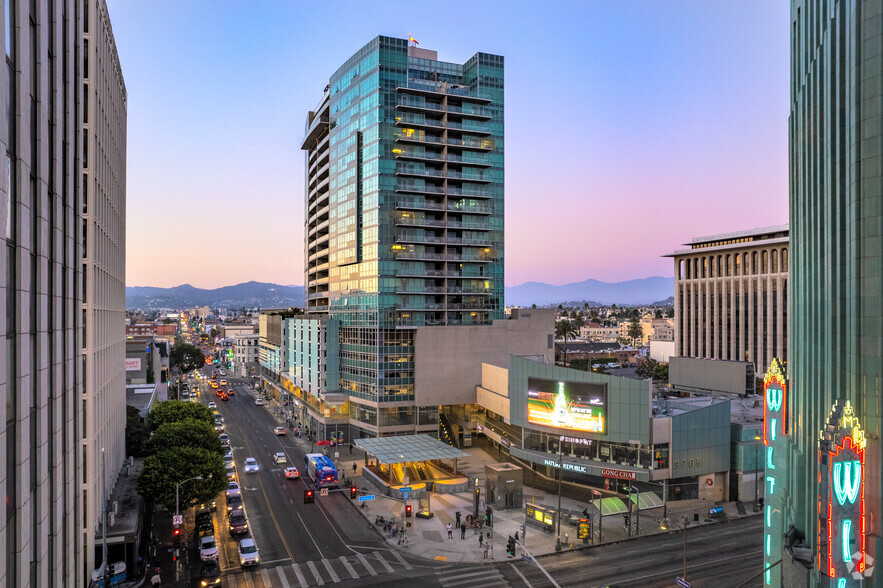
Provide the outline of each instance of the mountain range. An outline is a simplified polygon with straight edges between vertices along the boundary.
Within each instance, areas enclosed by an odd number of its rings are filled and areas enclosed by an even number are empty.
[[[275,308],[304,305],[304,288],[299,285],[283,285],[251,281],[244,283],[213,289],[202,289],[186,284],[170,288],[139,286],[126,288],[126,304],[129,309],[188,308],[199,306],[209,306],[213,308],[233,308],[248,307]],[[671,297],[673,290],[673,279],[658,276],[613,283],[603,282],[592,279],[557,286],[538,282],[529,282],[516,286],[505,288],[505,303],[510,306],[551,305],[568,303],[572,305],[579,303],[641,305],[665,300]]]

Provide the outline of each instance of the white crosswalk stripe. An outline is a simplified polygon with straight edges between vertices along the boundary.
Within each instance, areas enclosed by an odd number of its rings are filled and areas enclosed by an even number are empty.
[[[374,576],[384,576],[398,571],[414,569],[403,556],[394,550],[389,550],[303,562],[292,564],[246,570],[229,570],[224,580],[226,586],[233,588],[306,588],[337,584]],[[479,568],[467,568],[468,575],[462,577],[451,572],[450,576],[439,577],[441,582],[454,582],[444,585],[459,588],[457,582],[470,582],[480,580],[479,585],[498,586],[502,576],[488,575],[487,571]],[[469,588],[464,584],[462,588]]]
[[[395,550],[390,550],[390,552],[402,565],[407,571],[413,569],[411,565],[407,562],[399,552]]]
[[[368,562],[366,558],[363,554],[357,554],[357,557],[362,564],[372,576],[377,576],[377,572],[374,569]]]
[[[292,567],[295,573],[301,588],[307,588],[308,584],[303,573],[300,568],[298,564],[294,563]]]
[[[281,585],[285,588],[290,588],[290,585],[286,577],[282,566],[276,566],[275,570],[280,580]]]
[[[445,588],[466,588],[479,587],[483,588],[496,587],[509,587],[508,583],[496,567],[488,566],[484,568],[470,568],[445,572],[440,572],[438,575],[439,583]]]
[[[394,571],[393,569],[382,556],[381,551],[380,553],[379,551],[375,553],[376,558],[377,558],[387,571],[389,573],[393,573]]]
[[[332,579],[333,583],[338,583],[340,580],[336,573],[332,567],[330,561],[326,559],[321,560]]]
[[[321,575],[318,570],[313,561],[307,561],[307,566],[310,570],[319,585],[324,585],[325,583]]]
[[[359,577],[354,568],[349,562],[345,556],[340,556],[340,560],[352,578],[353,579],[358,579]]]
[[[260,572],[262,580],[263,578],[264,586],[272,586],[268,570],[266,569],[261,569]]]

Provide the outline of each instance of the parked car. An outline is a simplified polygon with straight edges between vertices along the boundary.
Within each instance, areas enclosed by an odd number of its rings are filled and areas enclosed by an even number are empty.
[[[231,512],[229,519],[229,526],[231,534],[240,534],[248,532],[248,526],[247,519],[243,510],[242,509],[238,509]]]
[[[245,461],[244,469],[246,473],[253,473],[259,471],[259,467],[256,459],[252,457],[248,457]]]
[[[296,467],[290,466],[285,468],[284,472],[287,479],[299,479],[299,473]]]
[[[283,464],[287,463],[287,457],[285,453],[283,452],[276,452],[273,457],[275,465],[276,464]]]
[[[211,499],[213,500],[207,501],[202,503],[197,506],[197,511],[207,510],[212,512],[216,511],[217,507],[217,503],[215,499]]]
[[[255,565],[260,564],[259,551],[252,538],[244,538],[239,543],[239,551],[240,565],[243,566]]]
[[[218,548],[215,539],[213,535],[208,535],[200,538],[199,542],[200,554],[201,561],[216,560],[218,557]]]
[[[264,404],[264,400],[261,398],[259,397],[255,399],[254,404],[258,406],[263,406]]]

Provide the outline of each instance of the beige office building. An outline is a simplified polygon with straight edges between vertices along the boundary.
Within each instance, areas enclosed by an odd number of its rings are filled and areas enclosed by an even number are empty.
[[[753,362],[756,375],[761,376],[773,357],[788,359],[788,275],[789,253],[788,225],[777,226],[696,238],[685,245],[689,248],[666,255],[674,259],[675,331],[675,352],[676,356]]]
[[[125,390],[126,382],[125,270],[127,94],[105,0],[85,2],[84,23],[84,52],[83,109],[84,151],[83,174],[85,203],[83,221],[86,238],[84,263],[85,287],[85,376],[83,394],[85,413],[83,480],[84,514],[82,521],[82,545],[87,571],[101,563],[101,544],[96,555],[96,535],[100,541],[102,516],[102,483],[110,495],[126,455],[125,438],[126,410]],[[103,467],[102,450],[106,454]]]

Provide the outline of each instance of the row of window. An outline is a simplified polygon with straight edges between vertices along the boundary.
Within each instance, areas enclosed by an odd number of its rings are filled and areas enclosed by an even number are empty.
[[[774,273],[788,273],[788,249],[784,247],[780,250],[775,249],[729,254],[721,254],[683,259],[678,260],[678,280],[752,275]]]

